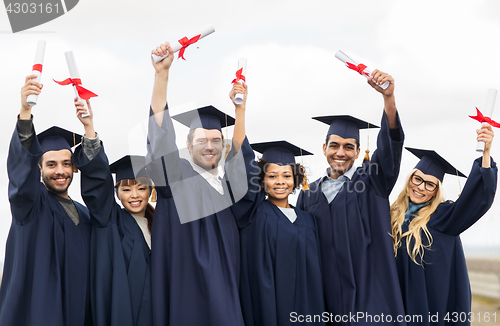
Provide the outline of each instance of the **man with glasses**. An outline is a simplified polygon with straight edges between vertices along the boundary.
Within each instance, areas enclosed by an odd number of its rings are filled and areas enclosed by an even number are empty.
[[[300,192],[297,207],[313,214],[317,220],[320,243],[323,278],[327,311],[334,316],[335,320],[347,325],[352,324],[362,325],[378,323],[384,325],[393,324],[404,325],[396,320],[399,315],[404,316],[403,302],[399,286],[392,241],[388,197],[398,177],[404,136],[398,117],[394,95],[394,79],[388,74],[375,70],[372,80],[368,79],[368,83],[384,96],[384,112],[376,150],[371,161],[364,162],[361,167],[355,167],[354,163],[360,154],[359,129],[374,126],[351,116],[332,116],[314,118],[330,125],[323,150],[329,164],[326,174],[311,184],[309,190]],[[379,86],[386,82],[390,81],[390,86],[384,90]]]

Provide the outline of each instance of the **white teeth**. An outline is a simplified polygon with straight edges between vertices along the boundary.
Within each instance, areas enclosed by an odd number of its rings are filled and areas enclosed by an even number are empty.
[[[424,195],[415,191],[414,190],[414,194],[415,194],[419,196],[424,197]]]

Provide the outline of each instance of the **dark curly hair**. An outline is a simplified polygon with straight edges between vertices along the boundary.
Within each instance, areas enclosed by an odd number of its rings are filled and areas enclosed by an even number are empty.
[[[288,164],[292,167],[292,171],[294,183],[294,187],[292,193],[295,193],[296,190],[299,189],[303,182],[305,175],[305,170],[303,166],[299,163],[294,163],[296,164]],[[262,188],[262,184],[263,184],[266,171],[266,168],[269,163],[265,160],[261,158],[258,160],[259,172],[259,183]]]

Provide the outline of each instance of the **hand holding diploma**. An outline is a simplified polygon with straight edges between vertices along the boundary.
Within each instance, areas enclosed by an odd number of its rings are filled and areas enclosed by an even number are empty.
[[[32,70],[32,74],[36,76],[37,77],[33,80],[39,83],[41,81],[41,77],[43,65],[46,42],[45,40],[39,40],[37,46],[34,63]],[[27,104],[33,106],[37,104],[38,95],[34,94],[29,94],[27,100]]]
[[[68,85],[70,84],[74,86],[75,95],[81,103],[84,100],[88,100],[92,97],[97,97],[96,94],[81,86],[82,82],[80,76],[73,53],[72,51],[67,51],[65,55],[68,67],[70,74],[70,78],[60,82],[53,80],[57,83],[61,85]]]
[[[27,103],[27,99],[30,95],[34,95],[38,96],[41,92],[43,85],[36,81],[37,75],[28,75],[25,80],[25,83],[21,90],[21,104],[22,104],[20,112],[20,120],[26,120],[31,119],[31,113],[32,105]]]
[[[238,69],[235,74],[236,78],[232,81],[233,85],[235,83],[246,83],[246,75],[247,59],[245,58],[240,58],[238,62]],[[237,93],[234,98],[235,104],[242,104],[244,100],[244,93]]]
[[[491,117],[493,114],[494,106],[497,94],[497,90],[493,89],[489,89],[488,92],[484,111],[489,116],[485,116],[476,108],[477,112],[477,116],[468,116],[482,123],[483,126],[488,125],[488,124],[495,127],[500,127],[500,124],[492,120]],[[478,135],[478,141],[476,149],[477,152],[483,152],[485,149],[485,142],[480,140]]]
[[[206,26],[198,32],[193,34],[189,37],[184,37],[180,39],[176,42],[172,44],[172,52],[174,53],[180,51],[178,58],[185,59],[183,55],[186,48],[190,45],[196,43],[199,39],[203,38],[208,35],[209,35],[215,31],[215,30],[212,24]],[[152,58],[156,64],[167,57],[169,53],[163,54],[165,55],[160,55],[152,54]]]
[[[85,107],[84,103],[79,101],[79,97],[75,97],[74,101],[76,112],[77,117],[84,126],[85,134],[86,138],[95,138],[96,136],[93,124],[93,112],[89,100],[86,100],[87,107]]]
[[[369,80],[371,76],[373,78],[372,74],[372,70],[367,67],[367,66],[363,64],[359,64],[344,53],[343,52],[339,50],[335,55],[335,57],[343,62],[349,69],[353,70],[366,77],[367,77]],[[385,89],[389,86],[389,82],[385,82],[381,84],[376,84],[383,89]]]

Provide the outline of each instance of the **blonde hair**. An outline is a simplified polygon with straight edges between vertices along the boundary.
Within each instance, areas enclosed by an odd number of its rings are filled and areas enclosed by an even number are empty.
[[[430,200],[430,204],[422,208],[417,212],[417,216],[411,221],[407,232],[402,233],[402,227],[409,204],[409,200],[408,185],[412,176],[418,169],[413,169],[406,179],[405,187],[396,200],[390,208],[393,247],[396,257],[398,249],[402,245],[402,241],[406,236],[406,246],[407,252],[410,257],[416,264],[421,265],[417,260],[417,256],[420,256],[420,261],[423,262],[424,250],[430,248],[433,241],[432,236],[426,226],[431,216],[436,210],[439,205],[444,201],[444,193],[442,190],[442,183],[438,179],[438,187],[435,196]],[[424,245],[422,241],[422,233],[427,239],[428,245]],[[414,240],[413,248],[411,246],[412,240]]]

